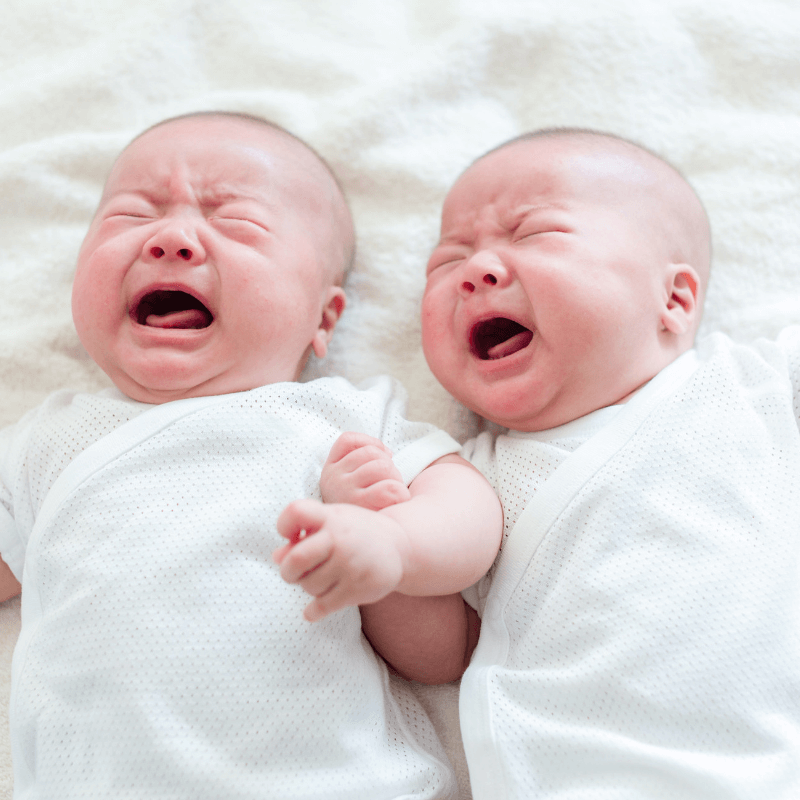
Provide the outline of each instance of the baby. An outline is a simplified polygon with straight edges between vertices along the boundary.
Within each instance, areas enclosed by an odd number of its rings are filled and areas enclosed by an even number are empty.
[[[457,399],[505,431],[481,434],[461,451],[491,480],[502,500],[506,527],[500,555],[488,576],[465,594],[483,618],[476,652],[438,647],[437,636],[414,639],[421,622],[407,624],[403,604],[429,616],[428,629],[462,624],[466,612],[459,596],[426,601],[394,594],[371,608],[365,631],[378,650],[408,678],[433,662],[469,663],[461,684],[461,724],[474,798],[794,798],[800,796],[800,430],[800,328],[787,329],[777,340],[744,347],[716,334],[692,349],[710,272],[710,237],[707,217],[694,191],[672,167],[650,152],[617,137],[580,130],[548,130],[520,137],[481,157],[458,179],[444,203],[440,241],[430,259],[422,310],[423,346],[432,372]],[[347,499],[348,470],[331,463],[324,477],[336,499]],[[426,657],[411,655],[422,642]]]
[[[340,378],[297,382],[310,352],[323,357],[346,301],[341,282],[354,249],[350,212],[332,173],[313,151],[283,129],[251,116],[211,113],[167,120],[136,138],[116,160],[80,253],[73,288],[73,313],[80,340],[117,387],[94,395],[58,393],[0,435],[0,553],[5,564],[0,591],[7,598],[23,583],[22,629],[14,657],[11,720],[16,797],[316,798],[451,798],[455,785],[428,721],[405,687],[389,685],[386,670],[362,638],[357,603],[376,600],[394,589],[412,593],[421,581],[448,595],[475,581],[491,564],[501,527],[500,503],[478,472],[453,453],[459,446],[440,430],[404,420],[402,392],[387,379],[358,390]],[[307,501],[287,507],[280,524],[290,543],[283,547],[276,527],[282,510],[295,498],[319,498],[318,480],[327,452],[339,433],[354,427],[396,454],[380,463],[382,482],[371,472],[365,501],[387,512]],[[452,550],[454,537],[484,556],[463,558],[459,569],[444,571],[439,551],[425,542],[435,536]],[[284,582],[279,570],[313,585],[314,600],[301,618],[307,598],[301,588]],[[307,534],[291,526],[302,515]]]

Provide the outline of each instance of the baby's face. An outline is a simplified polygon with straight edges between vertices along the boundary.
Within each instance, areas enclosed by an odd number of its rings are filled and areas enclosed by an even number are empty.
[[[617,154],[600,152],[557,137],[514,143],[481,159],[458,180],[444,203],[440,241],[430,259],[422,313],[423,346],[429,365],[443,386],[464,405],[500,425],[518,430],[539,430],[554,427],[627,397],[661,369],[659,307],[664,298],[663,271],[667,249],[640,197],[650,178]]]
[[[281,134],[244,121],[222,117],[194,117],[171,122],[145,133],[125,150],[113,168],[97,212],[80,251],[73,290],[73,316],[78,333],[88,352],[123,392],[142,402],[158,403],[186,397],[242,391],[272,382],[296,380],[312,348],[322,356],[344,302],[331,253],[336,238],[330,212],[330,192],[320,166],[296,143]]]

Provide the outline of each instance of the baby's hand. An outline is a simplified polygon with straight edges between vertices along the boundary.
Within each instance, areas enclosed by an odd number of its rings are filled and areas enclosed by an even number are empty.
[[[273,559],[281,566],[280,573],[285,582],[299,585],[316,599],[305,608],[304,616],[309,622],[314,622],[343,607],[377,602],[395,589],[403,576],[402,548],[407,544],[405,533],[399,524],[387,516],[349,504],[322,504],[314,499],[294,501],[284,509],[277,522],[278,532],[290,542],[273,552]]]
[[[321,474],[320,487],[323,499],[327,503],[349,503],[376,511],[410,499],[410,493],[392,460],[390,451],[380,440],[363,434],[349,432],[341,435],[333,445]]]

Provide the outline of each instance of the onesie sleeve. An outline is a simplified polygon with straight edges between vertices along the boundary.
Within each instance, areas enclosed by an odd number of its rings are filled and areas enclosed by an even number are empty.
[[[481,433],[476,437],[467,441],[460,450],[461,456],[479,470],[489,482],[494,490],[498,492],[497,475],[496,448],[496,437],[491,433],[487,431]]]
[[[778,338],[777,343],[786,356],[787,365],[793,393],[793,406],[795,417],[800,427],[800,326],[791,326],[783,331]]]
[[[20,423],[0,430],[0,556],[11,570],[17,580],[21,582],[25,553],[25,544],[16,524],[14,486],[17,481],[20,441],[26,438],[27,425],[25,424],[28,418],[24,418]]]
[[[421,472],[434,461],[448,454],[458,453],[461,445],[447,433],[428,423],[409,421],[405,416],[407,397],[404,389],[397,381],[384,376],[361,384],[359,388],[370,395],[380,412],[379,429],[370,433],[380,439],[392,450],[393,460],[407,485]]]

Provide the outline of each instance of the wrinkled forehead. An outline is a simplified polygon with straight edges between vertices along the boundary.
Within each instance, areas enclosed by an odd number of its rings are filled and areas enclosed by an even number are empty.
[[[312,196],[318,192],[320,183],[325,177],[311,155],[298,143],[282,132],[237,119],[202,117],[175,120],[149,130],[133,141],[120,155],[113,166],[105,187],[104,196],[121,191],[162,187],[166,189],[177,174],[198,190],[238,190],[266,197],[277,190],[305,191]]]
[[[445,213],[457,207],[463,210],[491,203],[521,203],[569,205],[591,202],[620,202],[628,200],[633,192],[648,191],[659,185],[661,169],[655,158],[615,142],[598,142],[578,137],[542,137],[529,140],[516,141],[479,159],[461,175],[445,201]]]
[[[299,140],[279,128],[233,116],[198,115],[172,120],[150,129],[135,139],[117,158],[105,186],[98,212],[114,197],[130,192],[144,195],[152,202],[189,195],[210,206],[238,200],[254,201],[269,209],[272,218],[312,241],[339,280],[352,259],[354,236],[352,220],[345,198],[334,177],[316,154]]]

